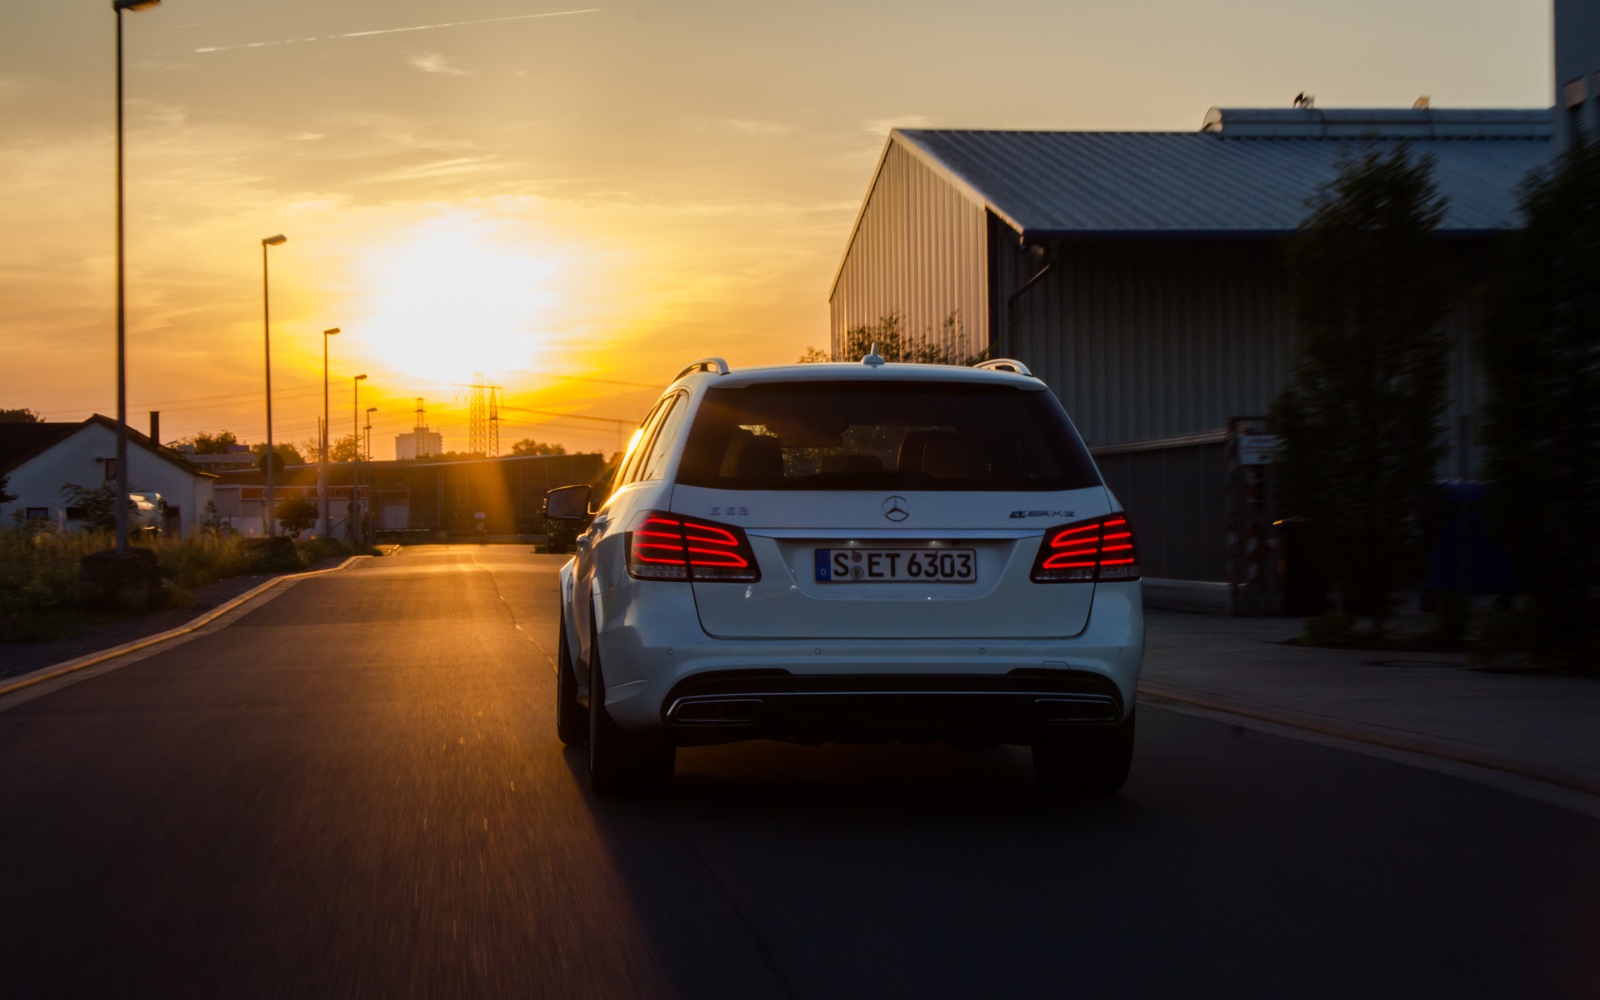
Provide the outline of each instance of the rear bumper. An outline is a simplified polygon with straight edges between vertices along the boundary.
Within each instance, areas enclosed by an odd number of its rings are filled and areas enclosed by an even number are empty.
[[[1108,725],[1128,716],[1143,659],[1144,629],[1139,583],[1097,584],[1093,608],[1084,631],[1072,637],[921,640],[805,639],[730,640],[708,637],[700,627],[687,584],[653,587],[650,602],[618,604],[619,592],[597,595],[598,638],[606,679],[608,714],[629,731],[668,730],[683,745],[772,737],[820,742],[970,737],[1023,744],[1058,726]]]
[[[779,670],[724,671],[689,677],[669,691],[662,713],[662,723],[679,745],[697,745],[758,738],[821,742],[915,741],[924,739],[967,738],[1006,743],[1030,744],[1056,730],[1113,725],[1124,716],[1120,691],[1102,675],[1068,670],[1022,669],[1000,676],[795,675]]]

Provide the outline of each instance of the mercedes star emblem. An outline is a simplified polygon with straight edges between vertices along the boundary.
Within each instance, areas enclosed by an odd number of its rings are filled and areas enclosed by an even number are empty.
[[[883,504],[884,515],[889,520],[897,523],[906,520],[909,516],[906,499],[901,496],[895,495],[887,498]]]

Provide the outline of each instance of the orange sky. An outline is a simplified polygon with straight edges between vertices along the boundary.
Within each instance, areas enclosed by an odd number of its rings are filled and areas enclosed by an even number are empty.
[[[373,451],[386,459],[421,395],[447,449],[467,446],[466,401],[457,386],[479,371],[505,388],[501,449],[524,437],[610,452],[626,437],[612,421],[635,422],[679,366],[715,354],[738,366],[789,361],[828,340],[826,294],[889,126],[1195,130],[1208,106],[1284,106],[1302,90],[1325,106],[1406,106],[1423,93],[1438,107],[1549,105],[1551,88],[1549,0],[1210,0],[1033,0],[764,3],[709,0],[600,6],[506,0],[271,0],[169,0],[125,19],[129,423],[139,428],[159,408],[164,440],[227,428],[250,442],[264,439],[260,238],[282,232],[289,241],[270,250],[275,439],[310,440],[322,411],[321,330],[331,326],[332,432],[349,433],[352,374],[366,372],[360,407],[374,405]],[[2,1],[0,29],[0,407],[31,407],[58,421],[114,411],[114,17],[106,0]]]

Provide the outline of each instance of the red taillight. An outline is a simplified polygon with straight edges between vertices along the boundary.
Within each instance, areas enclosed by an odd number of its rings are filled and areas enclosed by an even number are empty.
[[[1093,520],[1051,529],[1046,533],[1031,574],[1032,581],[1041,583],[1137,580],[1141,578],[1136,545],[1131,525],[1123,514],[1114,514]]]
[[[687,518],[664,512],[650,511],[627,537],[628,570],[631,576],[643,579],[748,582],[757,582],[761,578],[748,540],[741,528]]]

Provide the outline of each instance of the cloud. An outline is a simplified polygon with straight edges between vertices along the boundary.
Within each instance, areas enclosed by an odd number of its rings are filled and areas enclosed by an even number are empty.
[[[372,184],[402,182],[457,177],[501,169],[502,165],[482,157],[464,157],[416,165],[369,176],[361,179],[360,183]]]
[[[7,100],[21,95],[26,91],[38,88],[44,82],[42,78],[36,75],[29,74],[25,76],[12,76],[0,75],[0,100]]]
[[[432,53],[425,53],[411,57],[408,64],[427,73],[463,76],[471,75],[468,71],[450,66],[444,56]]]
[[[931,116],[918,114],[910,114],[870,120],[862,123],[861,131],[885,137],[892,128],[913,129],[932,128],[937,126],[937,119]]]
[[[686,125],[688,131],[695,133],[714,131],[728,132],[747,137],[767,137],[788,134],[795,131],[795,125],[781,122],[725,118],[711,118],[698,116],[678,120]]]
[[[238,44],[201,47],[192,50],[197,53],[207,53],[301,43],[365,37],[388,34],[424,31],[510,21],[568,16],[599,12],[598,7],[574,10],[538,13],[472,20],[350,32],[332,35],[250,42]]]
[[[731,119],[721,119],[713,123],[740,134],[750,136],[768,136],[784,134],[794,131],[794,126],[785,123],[761,121],[755,121]]]

